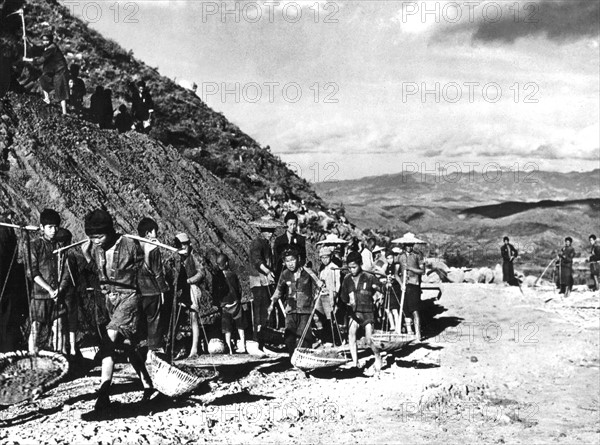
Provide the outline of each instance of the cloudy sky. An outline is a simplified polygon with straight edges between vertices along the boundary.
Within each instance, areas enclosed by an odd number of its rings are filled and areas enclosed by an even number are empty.
[[[172,0],[168,1],[123,2],[102,2],[102,15],[85,1],[69,2],[75,13],[165,75],[184,83],[197,82],[202,99],[290,164],[309,180],[348,179],[412,169],[432,170],[450,163],[468,169],[489,167],[553,170],[589,170],[600,167],[599,2],[590,0],[526,2],[368,1],[225,2]]]

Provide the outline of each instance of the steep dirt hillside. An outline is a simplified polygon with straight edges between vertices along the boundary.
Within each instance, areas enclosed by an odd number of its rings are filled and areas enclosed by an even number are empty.
[[[53,29],[58,44],[70,64],[75,63],[81,66],[81,77],[85,81],[88,95],[99,85],[112,90],[113,102],[115,109],[122,103],[129,104],[130,98],[128,83],[132,81],[144,80],[152,94],[156,110],[156,122],[150,136],[164,143],[172,145],[187,158],[199,163],[243,193],[258,197],[270,188],[279,189],[291,196],[299,198],[319,207],[321,202],[308,182],[298,176],[280,159],[272,154],[267,146],[262,146],[229,121],[220,113],[215,112],[191,91],[179,86],[172,80],[160,75],[157,68],[150,67],[134,57],[132,51],[128,51],[90,28],[81,20],[70,15],[69,10],[54,0],[39,0],[33,1],[9,0],[2,6],[4,10],[0,41],[16,63],[23,53],[21,45],[21,23],[18,15],[4,17],[13,10],[24,3],[27,35],[33,42],[39,43],[38,37],[44,30]],[[16,65],[17,74],[23,65]]]
[[[247,261],[246,251],[254,230],[246,222],[262,214],[262,210],[204,168],[180,155],[178,151],[146,136],[133,133],[121,135],[111,130],[99,130],[92,125],[70,116],[63,117],[36,97],[11,93],[1,101],[0,145],[8,158],[10,168],[0,173],[0,203],[15,210],[19,223],[36,223],[41,210],[46,207],[56,208],[63,216],[64,226],[73,231],[75,240],[83,237],[83,219],[86,213],[95,208],[104,207],[115,215],[116,222],[125,232],[134,233],[141,216],[150,216],[157,220],[166,240],[179,231],[186,231],[192,236],[199,251],[210,259],[216,251],[222,251],[231,256],[237,266]]]

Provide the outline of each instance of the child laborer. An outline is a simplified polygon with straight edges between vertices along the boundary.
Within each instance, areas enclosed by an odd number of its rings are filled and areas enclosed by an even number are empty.
[[[180,251],[169,258],[169,263],[168,272],[172,280],[173,286],[177,291],[175,298],[179,298],[179,301],[190,308],[190,321],[192,332],[192,344],[189,355],[189,359],[197,356],[199,351],[200,327],[200,317],[199,319],[201,291],[200,286],[206,275],[204,266],[194,253],[191,244],[189,236],[185,233],[178,233],[175,238],[175,245]]]
[[[387,277],[386,284],[386,297],[384,303],[385,307],[384,308],[390,322],[390,328],[396,331],[396,333],[401,333],[401,321],[399,312],[400,308],[401,288],[401,280],[399,276],[400,266],[395,260],[394,252],[390,250],[385,252],[385,258],[387,262],[387,266],[384,272]]]
[[[40,215],[40,229],[43,235],[31,244],[31,265],[30,276],[34,283],[31,304],[31,330],[29,338],[29,351],[33,352],[37,350],[38,335],[43,324],[49,326],[57,312],[57,301],[59,285],[58,258],[53,252],[60,246],[55,238],[60,226],[61,218],[55,210],[45,208]],[[52,328],[54,339],[63,337],[59,325]]]
[[[62,253],[64,259],[62,261],[61,279],[59,287],[59,301],[65,305],[66,309],[66,326],[63,326],[64,337],[68,337],[68,342],[64,340],[63,349],[64,353],[68,353],[74,358],[78,353],[76,346],[76,336],[78,324],[78,313],[81,300],[81,292],[83,277],[81,272],[84,268],[86,262],[79,250],[74,248]],[[69,246],[72,242],[72,233],[68,230],[64,228],[60,228],[55,238],[64,246]],[[67,342],[69,347],[67,352]]]
[[[230,268],[228,255],[220,254],[217,258],[217,263],[219,270],[214,278],[213,285],[214,296],[216,301],[222,309],[222,316],[221,321],[226,343],[230,353],[233,354],[234,350],[232,342],[232,331],[237,328],[241,348],[237,351],[241,353],[246,353],[245,330],[247,326],[247,321],[241,303],[242,292],[238,277]]]
[[[353,365],[358,368],[358,362],[357,339],[359,329],[364,328],[365,335],[367,343],[373,352],[375,359],[375,364],[374,369],[377,374],[381,369],[381,358],[379,350],[372,340],[375,318],[375,308],[374,297],[377,291],[381,291],[378,279],[373,275],[362,270],[362,256],[358,251],[352,251],[347,258],[347,262],[350,274],[345,277],[340,290],[340,301],[346,305],[349,309],[351,319],[349,326],[349,342]]]
[[[335,265],[332,261],[332,257],[334,248],[331,246],[322,246],[319,251],[319,256],[322,266],[319,277],[325,284],[321,292],[321,296],[317,304],[316,310],[322,325],[322,334],[323,338],[327,338],[331,334],[330,342],[335,343],[335,337],[333,329],[334,311],[338,293],[341,286],[341,273],[340,268]]]
[[[268,321],[268,309],[275,284],[273,256],[270,241],[275,231],[280,225],[276,221],[268,219],[259,219],[250,224],[260,229],[260,235],[253,240],[250,247],[248,272],[249,278],[249,282],[253,298],[251,303],[252,311],[252,325],[254,336],[254,340],[257,341],[259,350],[263,351],[264,345],[263,338],[261,332],[262,327],[267,325]]]
[[[162,335],[161,312],[161,307],[164,300],[164,295],[168,290],[163,270],[163,264],[160,249],[155,245],[147,243],[142,243],[147,259],[145,262],[138,275],[138,282],[141,295],[142,310],[146,318],[148,350],[161,350],[163,337]],[[151,218],[145,217],[138,223],[138,232],[139,236],[152,240],[156,240],[158,235],[158,224]]]
[[[147,260],[141,247],[138,243],[117,233],[114,228],[112,217],[107,211],[98,209],[88,214],[84,220],[85,232],[91,240],[81,246],[89,267],[98,274],[100,288],[106,298],[105,302],[109,321],[102,336],[100,352],[102,359],[101,384],[95,406],[95,414],[107,414],[110,403],[109,397],[114,368],[114,357],[115,345],[122,339],[128,340],[129,345],[125,345],[132,366],[139,376],[144,387],[143,401],[150,400],[159,393],[154,389],[143,359],[135,347],[139,337],[138,326],[141,314],[141,299],[138,282],[138,274]]]
[[[271,313],[277,300],[284,297],[285,301],[286,324],[284,340],[291,358],[306,326],[311,322],[310,317],[312,310],[315,292],[323,285],[316,275],[300,265],[300,256],[296,248],[287,248],[282,255],[285,267],[280,276],[275,292],[272,297],[268,312]],[[300,347],[307,348],[311,347],[314,339],[311,330],[309,329]]]

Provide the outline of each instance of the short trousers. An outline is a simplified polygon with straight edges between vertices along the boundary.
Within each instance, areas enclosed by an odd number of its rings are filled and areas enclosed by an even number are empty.
[[[354,321],[358,323],[361,328],[367,327],[365,326],[369,324],[370,324],[374,325],[375,321],[375,317],[373,313],[371,312],[366,313],[362,312],[355,312],[355,317],[353,317]]]
[[[140,320],[141,310],[141,298],[139,294],[135,292],[116,292],[111,292],[106,295],[106,305],[110,320],[106,328],[108,330],[113,330],[118,332],[127,339],[131,340],[135,340]]]
[[[223,333],[231,333],[235,329],[240,329],[245,330],[248,326],[247,317],[244,311],[240,307],[241,316],[238,320],[234,319],[232,315],[224,311],[222,313],[221,324],[221,328]]]

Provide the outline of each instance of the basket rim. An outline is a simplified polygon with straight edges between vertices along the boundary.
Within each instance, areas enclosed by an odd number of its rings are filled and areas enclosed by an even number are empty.
[[[148,371],[150,372],[153,383],[159,391],[162,389],[166,395],[173,396],[181,395],[186,393],[192,391],[201,384],[206,381],[216,377],[218,373],[212,370],[208,370],[210,374],[206,376],[199,376],[188,373],[162,359],[152,351],[149,351],[150,365]],[[171,376],[178,380],[156,378],[162,376],[164,377]]]
[[[327,364],[332,366],[339,365],[349,362],[352,359],[345,357],[319,357],[311,354],[311,352],[317,350],[310,348],[296,348],[292,356],[291,361],[294,366],[298,368],[311,368],[314,366],[310,366],[310,362],[318,365],[322,365]]]
[[[0,366],[4,366],[8,362],[12,360],[18,361],[24,359],[38,358],[49,359],[54,364],[55,364],[60,372],[56,377],[53,377],[43,382],[37,386],[42,392],[48,391],[59,383],[69,372],[69,362],[63,355],[57,352],[49,351],[40,351],[33,353],[23,350],[0,353]],[[21,400],[23,401],[31,399],[31,395]]]

